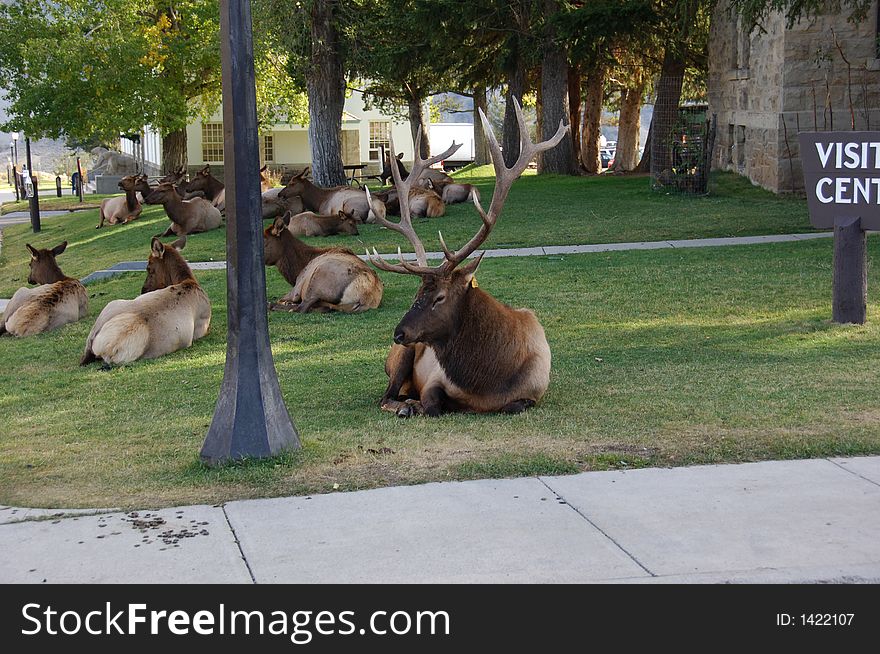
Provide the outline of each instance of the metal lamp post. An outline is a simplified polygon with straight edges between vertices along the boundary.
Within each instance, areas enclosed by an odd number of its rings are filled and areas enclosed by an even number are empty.
[[[11,135],[12,138],[11,149],[13,164],[12,170],[13,174],[13,183],[15,191],[16,202],[20,200],[20,182],[18,174],[17,144],[18,136],[18,132],[13,132]]]
[[[227,353],[224,377],[212,422],[201,451],[201,458],[207,465],[216,465],[230,460],[267,457],[300,447],[299,437],[283,401],[269,344],[259,176],[259,157],[250,2],[246,0],[221,0],[220,6],[227,239],[227,310],[228,322]]]
[[[30,138],[26,136],[26,155],[29,180],[33,188],[29,200],[30,218],[33,232],[37,233],[41,231],[41,223],[39,206],[38,185],[38,180],[34,172],[32,164],[31,155]]]

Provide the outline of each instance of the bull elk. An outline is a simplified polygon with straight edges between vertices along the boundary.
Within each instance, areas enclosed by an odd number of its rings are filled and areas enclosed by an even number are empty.
[[[378,307],[382,300],[383,286],[377,274],[347,248],[317,248],[309,246],[293,236],[288,228],[290,220],[289,215],[282,218],[276,218],[271,226],[264,230],[265,266],[275,266],[293,288],[290,292],[269,308],[276,310],[298,311],[302,313],[310,311],[338,311],[348,313],[355,313]]]
[[[102,358],[106,366],[129,363],[139,359],[156,358],[189,346],[207,333],[211,318],[210,301],[194,277],[191,270],[179,251],[184,247],[186,240],[184,236],[168,246],[155,237],[151,240],[151,251],[147,265],[147,276],[140,296],[131,300],[114,300],[107,304],[98,317],[89,335],[80,364],[87,365]]]
[[[395,172],[395,181],[401,195],[401,219],[397,224],[377,215],[381,224],[404,235],[414,247],[417,263],[411,263],[398,251],[400,262],[394,265],[381,259],[375,249],[369,258],[376,267],[386,271],[420,276],[421,285],[410,309],[395,328],[393,346],[386,360],[389,383],[380,403],[382,408],[403,417],[419,414],[435,416],[444,412],[519,413],[537,403],[543,396],[549,384],[551,353],[542,327],[531,310],[512,308],[498,301],[477,286],[474,276],[482,257],[460,266],[486,239],[498,219],[511,186],[537,154],[558,145],[568,129],[562,122],[553,138],[536,144],[531,141],[519,103],[514,100],[521,141],[520,156],[511,168],[506,168],[497,140],[482,110],[480,116],[488,139],[497,183],[487,212],[475,196],[472,201],[483,223],[476,235],[455,253],[448,248],[441,234],[440,243],[446,259],[437,267],[428,267],[424,247],[413,229],[408,203],[409,180],[417,180],[421,171],[434,162],[447,157],[461,146],[454,144],[442,154],[424,161],[418,154],[411,175],[404,183]],[[421,131],[416,137],[415,152],[419,152]]]
[[[35,288],[23,287],[17,290],[9,302],[0,321],[0,336],[7,333],[19,337],[30,336],[53,330],[67,323],[78,321],[87,314],[87,294],[83,285],[76,279],[66,276],[57,264],[56,259],[67,247],[67,240],[51,249],[37,249],[26,243],[31,255],[28,283],[40,285]]]
[[[151,189],[146,175],[129,175],[121,179],[118,184],[119,188],[124,191],[124,195],[106,198],[101,202],[99,211],[100,215],[100,220],[96,228],[102,228],[105,223],[111,225],[128,223],[138,218],[143,208],[138,196],[139,192],[143,198],[150,193]]]
[[[279,193],[279,197],[284,200],[288,200],[295,196],[300,196],[305,209],[322,215],[331,215],[341,211],[354,216],[361,222],[366,222],[370,213],[371,208],[361,191],[345,186],[335,187],[325,189],[317,186],[306,178],[308,168],[291,177],[286,187]]]
[[[148,204],[162,204],[171,222],[167,230],[158,236],[162,237],[176,234],[180,236],[207,231],[219,227],[222,221],[222,216],[219,210],[204,198],[182,199],[171,182],[158,185],[145,199]]]

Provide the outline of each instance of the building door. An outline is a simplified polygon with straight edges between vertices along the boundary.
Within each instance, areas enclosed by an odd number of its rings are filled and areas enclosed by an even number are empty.
[[[345,165],[356,165],[361,163],[360,150],[360,138],[358,130],[342,130],[342,149],[343,161]]]

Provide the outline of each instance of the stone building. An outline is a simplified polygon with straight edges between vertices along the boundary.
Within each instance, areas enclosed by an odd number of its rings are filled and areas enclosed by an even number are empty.
[[[732,170],[749,177],[754,183],[777,193],[803,190],[803,178],[796,135],[801,131],[880,130],[880,54],[878,50],[878,1],[874,1],[865,20],[858,23],[848,22],[846,10],[839,14],[820,16],[812,20],[804,19],[790,29],[786,28],[784,16],[775,12],[759,27],[748,29],[741,19],[729,13],[726,2],[722,0],[715,8],[710,35],[708,92],[710,113],[717,115],[717,130],[712,162],[713,168]]]

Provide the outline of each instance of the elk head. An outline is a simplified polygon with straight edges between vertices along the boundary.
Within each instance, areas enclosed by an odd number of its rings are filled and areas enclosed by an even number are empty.
[[[500,215],[512,184],[522,173],[537,154],[556,146],[570,129],[561,120],[557,132],[551,139],[536,144],[531,141],[519,103],[513,99],[520,133],[521,146],[519,158],[510,168],[506,167],[499,144],[483,111],[479,112],[488,141],[496,177],[495,189],[488,210],[482,208],[478,194],[474,194],[473,203],[483,223],[476,235],[455,253],[448,248],[441,233],[439,238],[445,259],[438,267],[428,266],[425,249],[411,224],[410,201],[410,189],[430,165],[452,155],[461,145],[453,143],[444,153],[425,160],[420,157],[421,130],[417,134],[415,145],[416,158],[411,173],[404,182],[395,166],[391,171],[397,188],[401,219],[396,223],[388,221],[383,212],[376,213],[377,223],[404,235],[414,247],[416,263],[408,262],[398,248],[399,263],[391,264],[382,259],[375,249],[367,254],[372,264],[381,270],[420,276],[421,285],[411,308],[396,327],[394,337],[396,344],[408,345],[416,342],[441,343],[457,329],[463,305],[471,292],[477,292],[474,276],[480,262],[480,257],[458,268],[486,239]]]
[[[154,236],[151,242],[151,250],[147,264],[147,276],[141,292],[142,294],[161,289],[171,285],[179,283],[191,277],[191,271],[179,251],[185,247],[186,241],[186,236],[182,236],[168,246]]]
[[[158,180],[159,183],[166,183],[179,184],[185,180],[186,174],[186,170],[185,166],[180,166],[174,171],[166,175]]]
[[[140,191],[144,197],[152,192],[152,189],[149,185],[147,175],[131,175],[122,178],[118,184],[119,188],[125,191],[135,192]]]
[[[166,182],[158,185],[145,197],[145,201],[149,204],[164,204],[170,200],[179,197],[173,184]]]
[[[208,188],[209,182],[212,178],[209,165],[206,165],[205,167],[196,173],[192,179],[184,185],[185,192],[190,193],[197,191],[204,191]]]
[[[341,222],[340,224],[338,233],[346,235],[359,235],[358,226],[358,221],[353,214],[346,213],[341,210],[337,214]]]
[[[289,210],[283,217],[276,217],[271,225],[264,230],[264,257],[266,266],[275,266],[283,256],[284,250],[285,233],[290,236],[288,228],[291,217]]]
[[[286,200],[292,197],[301,195],[306,188],[306,177],[310,169],[306,168],[298,174],[292,176],[288,182],[287,186],[279,192],[279,197]]]
[[[56,257],[66,250],[68,243],[65,241],[51,249],[37,249],[28,244],[25,245],[31,254],[30,267],[28,279],[28,283],[36,285],[56,283],[66,277],[62,272],[56,261]]]

